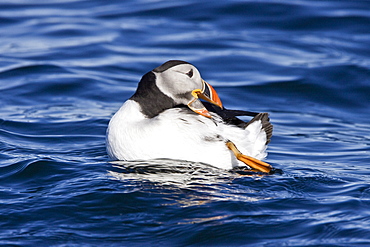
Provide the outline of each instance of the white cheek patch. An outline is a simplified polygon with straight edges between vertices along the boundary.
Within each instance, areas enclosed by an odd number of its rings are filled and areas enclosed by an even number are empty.
[[[160,91],[167,96],[171,98],[178,104],[187,104],[194,98],[191,94],[192,90],[194,90],[197,86],[195,81],[187,77],[187,75],[181,72],[177,71],[167,71],[162,73],[153,72],[156,76],[156,84]],[[201,79],[198,80],[201,82]]]
[[[167,78],[163,78],[163,76],[156,72],[152,72],[156,75],[156,84],[160,91],[170,98],[174,99],[174,94],[172,93],[175,89],[173,87],[169,87],[172,85],[169,85],[165,84],[164,79],[166,79]]]

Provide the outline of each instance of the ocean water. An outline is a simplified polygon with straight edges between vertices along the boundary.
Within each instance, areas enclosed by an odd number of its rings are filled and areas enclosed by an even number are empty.
[[[33,1],[23,0],[3,0],[0,5],[0,245],[5,246],[370,246],[370,2],[357,0],[245,1],[181,1],[141,0],[137,1],[67,0]],[[142,75],[171,58],[185,60],[198,67],[204,79],[214,86],[226,107],[259,112],[269,112],[274,131],[267,159],[278,171],[274,174],[262,176],[215,169],[206,165],[183,161],[165,160],[110,163],[105,150],[105,132],[109,119],[125,100],[132,95]]]

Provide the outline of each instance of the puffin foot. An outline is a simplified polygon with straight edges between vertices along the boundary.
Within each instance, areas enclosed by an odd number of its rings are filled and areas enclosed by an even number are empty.
[[[239,151],[233,142],[229,141],[227,141],[226,144],[227,147],[233,152],[237,159],[241,161],[253,169],[259,171],[266,173],[268,173],[271,171],[272,167],[272,166],[267,163],[254,158],[243,154]]]

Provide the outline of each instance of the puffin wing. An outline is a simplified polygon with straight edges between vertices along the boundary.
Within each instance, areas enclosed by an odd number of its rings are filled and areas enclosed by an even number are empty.
[[[211,104],[207,102],[202,102],[208,111],[213,112],[220,116],[225,123],[228,124],[237,126],[244,129],[254,122],[259,121],[261,121],[262,127],[266,134],[266,145],[270,142],[272,135],[273,130],[273,126],[270,122],[269,115],[268,113],[260,113],[248,111],[240,110],[230,110],[225,108],[221,108],[215,105]],[[253,117],[250,121],[246,122],[236,117],[239,116],[246,116]]]
[[[219,115],[224,118],[233,118],[237,116],[251,116],[253,117],[257,115],[259,114],[256,112],[255,112],[240,110],[230,110],[225,108],[221,108],[215,105],[208,102],[202,102],[204,106],[205,106],[207,110],[218,114]]]

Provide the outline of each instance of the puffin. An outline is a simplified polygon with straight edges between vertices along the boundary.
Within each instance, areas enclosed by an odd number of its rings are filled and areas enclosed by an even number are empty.
[[[106,142],[107,152],[110,159],[130,161],[139,160],[166,159],[181,160],[205,163],[221,169],[231,170],[237,167],[257,172],[268,173],[273,169],[271,165],[262,161],[267,155],[266,149],[272,135],[273,127],[270,121],[268,113],[259,113],[241,110],[229,110],[224,107],[215,89],[201,77],[199,70],[189,62],[178,60],[170,60],[142,76],[136,91],[119,109],[110,120],[106,133]],[[239,116],[248,116],[253,118],[249,121],[243,121]]]

